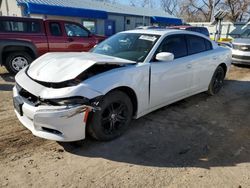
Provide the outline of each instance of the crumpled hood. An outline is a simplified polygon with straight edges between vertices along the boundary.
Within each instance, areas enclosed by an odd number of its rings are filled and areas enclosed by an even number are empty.
[[[95,64],[132,64],[136,63],[136,62],[104,55],[94,53],[86,52],[67,52],[63,53],[59,52],[57,53],[48,53],[40,57],[33,62],[30,66],[27,72],[29,76],[33,79],[44,82],[57,83],[73,79],[86,70]]]

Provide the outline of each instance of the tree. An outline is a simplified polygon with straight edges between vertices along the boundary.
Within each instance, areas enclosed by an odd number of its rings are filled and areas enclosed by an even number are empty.
[[[136,7],[136,6],[143,7],[154,8],[155,6],[155,1],[153,0],[130,0],[129,3],[130,5]]]
[[[178,1],[176,0],[161,0],[161,6],[163,10],[171,15],[177,15],[178,11]]]
[[[202,17],[199,17],[200,21],[207,21],[207,22],[212,20],[213,13],[217,8],[221,1],[222,0],[187,0],[188,4],[188,9],[192,10],[190,11],[196,14],[194,15],[196,16],[198,15]]]
[[[190,5],[189,1],[186,0],[181,2],[177,16],[181,18],[187,22],[194,22],[203,21],[203,15],[201,15],[200,11],[197,10],[197,9]]]
[[[250,0],[184,0],[179,4],[179,8],[178,11],[180,14],[178,16],[183,18],[185,21],[190,22],[202,21],[207,22],[211,21],[213,18],[213,13],[220,9],[227,10],[229,13],[225,20],[228,20],[233,22],[246,20],[244,21],[250,20]]]
[[[250,1],[248,0],[226,0],[222,3],[222,7],[227,10],[229,11],[229,13],[227,17],[230,21],[235,22],[239,21],[243,21],[245,15],[249,17],[250,13],[249,9],[250,7]]]
[[[111,3],[115,4],[116,2],[116,0],[94,0],[97,1],[104,2]]]

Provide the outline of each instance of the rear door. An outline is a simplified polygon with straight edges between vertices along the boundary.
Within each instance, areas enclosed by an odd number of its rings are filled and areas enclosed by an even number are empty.
[[[46,29],[48,42],[49,51],[52,52],[63,52],[67,51],[67,44],[68,42],[64,32],[63,31],[61,22],[53,21],[48,21],[50,20],[46,21],[45,22]]]
[[[192,81],[191,91],[192,93],[197,92],[204,89],[204,88],[208,87],[208,83],[210,82],[211,74],[213,74],[213,72],[215,68],[213,62],[218,60],[212,49],[212,43],[208,40],[200,36],[188,34],[186,36],[188,52],[189,57],[193,59],[191,61],[190,63],[192,67],[193,72]]]
[[[81,25],[76,23],[68,22],[64,22],[64,28],[66,35],[68,43],[67,42],[67,47],[68,51],[73,51],[77,52],[88,51],[93,47],[95,46],[97,42],[94,36],[85,28]]]
[[[192,67],[190,63],[192,59],[188,57],[187,44],[186,46],[185,36],[181,34],[182,35],[172,35],[167,37],[162,43],[159,47],[155,54],[162,52],[168,52],[173,53],[175,57],[173,61],[169,62],[161,62],[154,60],[151,63],[151,76],[150,99],[150,107],[153,108],[158,106],[162,106],[165,104],[183,97],[187,95],[189,92],[191,84],[192,74],[193,74]]]

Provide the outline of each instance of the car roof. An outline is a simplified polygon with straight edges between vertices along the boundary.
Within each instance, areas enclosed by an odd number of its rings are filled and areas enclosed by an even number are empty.
[[[135,33],[144,34],[159,35],[163,35],[173,33],[182,33],[183,31],[175,29],[134,29],[136,30],[131,30],[120,32],[123,33]]]
[[[142,34],[157,35],[164,36],[162,35],[173,34],[190,34],[200,36],[206,38],[208,37],[203,34],[196,32],[186,30],[174,29],[134,29],[136,30],[131,30],[120,32],[123,33],[137,33]]]
[[[171,26],[168,28],[175,29],[182,29],[195,28],[204,28],[208,29],[206,27],[198,26],[182,25],[178,26]]]

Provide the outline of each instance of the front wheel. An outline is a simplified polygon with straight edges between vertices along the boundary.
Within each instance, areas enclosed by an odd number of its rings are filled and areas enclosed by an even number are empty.
[[[208,92],[207,90],[208,94],[213,95],[217,94],[221,89],[222,88],[225,76],[225,72],[223,68],[220,65],[215,71],[213,75],[212,79],[209,85]]]
[[[15,53],[11,53],[7,56],[5,64],[6,69],[11,73],[17,74],[16,73],[18,72],[23,68],[28,65],[32,62],[32,58],[31,57],[28,53],[24,52],[13,52]]]
[[[124,93],[120,91],[114,91],[109,93],[105,96],[104,97],[100,103],[101,110],[93,113],[90,116],[87,127],[87,132],[94,138],[98,140],[105,141],[111,140],[116,138],[123,134],[129,126],[130,122],[131,122],[133,110],[132,103],[129,97]]]

